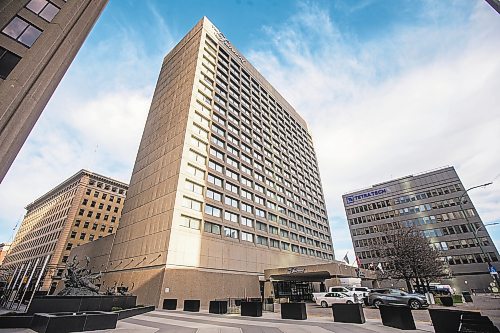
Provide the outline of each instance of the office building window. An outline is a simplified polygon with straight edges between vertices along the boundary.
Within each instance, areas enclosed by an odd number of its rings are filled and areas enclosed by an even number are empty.
[[[2,33],[14,39],[28,47],[31,47],[42,32],[42,31],[33,25],[22,19],[18,16],[16,16],[3,28]]]
[[[59,12],[60,8],[59,8],[50,2],[45,0],[31,0],[26,6],[27,10],[28,9],[42,18],[49,22],[51,22],[55,15]]]
[[[1,47],[0,48],[0,78],[2,79],[6,79],[7,77],[21,59],[22,58],[13,53]]]

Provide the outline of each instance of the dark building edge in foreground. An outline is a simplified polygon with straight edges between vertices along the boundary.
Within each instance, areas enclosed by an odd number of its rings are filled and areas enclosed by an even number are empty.
[[[50,98],[109,0],[51,0],[41,9],[32,5],[30,0],[5,0],[0,3],[0,147],[0,182],[2,181]],[[24,31],[13,29],[15,21],[27,26]]]

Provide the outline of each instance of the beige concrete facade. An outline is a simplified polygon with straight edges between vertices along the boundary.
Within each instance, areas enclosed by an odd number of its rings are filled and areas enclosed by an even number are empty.
[[[164,59],[136,160],[121,222],[114,241],[104,281],[127,285],[142,303],[161,305],[164,298],[198,299],[205,305],[213,298],[232,297],[260,297],[258,280],[266,268],[329,262],[334,258],[330,232],[317,163],[310,134],[304,121],[283,98],[231,44],[208,19],[203,18]]]
[[[45,257],[50,256],[47,272],[43,281],[42,291],[54,291],[58,281],[61,280],[66,263],[70,258],[70,252],[73,248],[103,237],[116,232],[120,219],[127,188],[127,184],[84,170],[83,169],[26,207],[27,212],[14,239],[10,250],[4,261],[3,267],[12,272],[18,267],[30,267],[30,271],[35,267],[39,270]]]
[[[33,4],[31,0],[2,0],[0,4],[0,182],[1,182],[47,103],[106,4],[108,0],[73,0],[69,1],[59,0],[35,1],[37,5]],[[17,27],[29,25],[24,32],[13,28],[11,24],[15,20],[20,23]],[[33,41],[32,37],[39,33],[38,37]]]

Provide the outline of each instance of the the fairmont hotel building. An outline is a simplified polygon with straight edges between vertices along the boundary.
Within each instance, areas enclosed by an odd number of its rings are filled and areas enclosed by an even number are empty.
[[[383,268],[388,263],[377,255],[376,244],[385,242],[386,233],[400,227],[413,227],[422,231],[424,236],[428,238],[432,246],[440,251],[449,268],[450,276],[444,276],[440,282],[450,285],[458,290],[479,289],[486,289],[493,280],[488,271],[487,258],[499,270],[498,252],[468,195],[464,193],[465,189],[454,168],[447,167],[433,171],[401,178],[374,185],[369,188],[345,194],[343,200],[355,252],[361,263],[363,268],[377,267],[380,262]],[[488,258],[484,256],[473,232],[476,232],[479,240]],[[396,285],[396,281],[385,281],[388,286],[392,284]],[[463,211],[459,205],[462,197]],[[468,217],[470,224],[466,221],[464,213]]]
[[[200,298],[203,303],[218,298],[239,296],[260,297],[259,280],[267,268],[332,262],[334,258],[331,236],[316,157],[311,136],[305,122],[286,101],[229,42],[207,18],[203,18],[164,58],[135,163],[121,221],[110,252],[108,270],[104,277],[105,281],[120,281],[143,301],[159,305],[164,298]]]

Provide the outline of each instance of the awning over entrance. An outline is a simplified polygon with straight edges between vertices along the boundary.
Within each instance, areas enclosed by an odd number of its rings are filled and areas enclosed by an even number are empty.
[[[271,280],[292,281],[321,282],[331,278],[339,278],[360,277],[364,280],[376,280],[376,275],[374,271],[363,269],[359,269],[360,273],[358,277],[357,267],[347,265],[342,262],[331,262],[331,263],[311,265],[277,268],[264,270],[265,280],[267,281]]]

